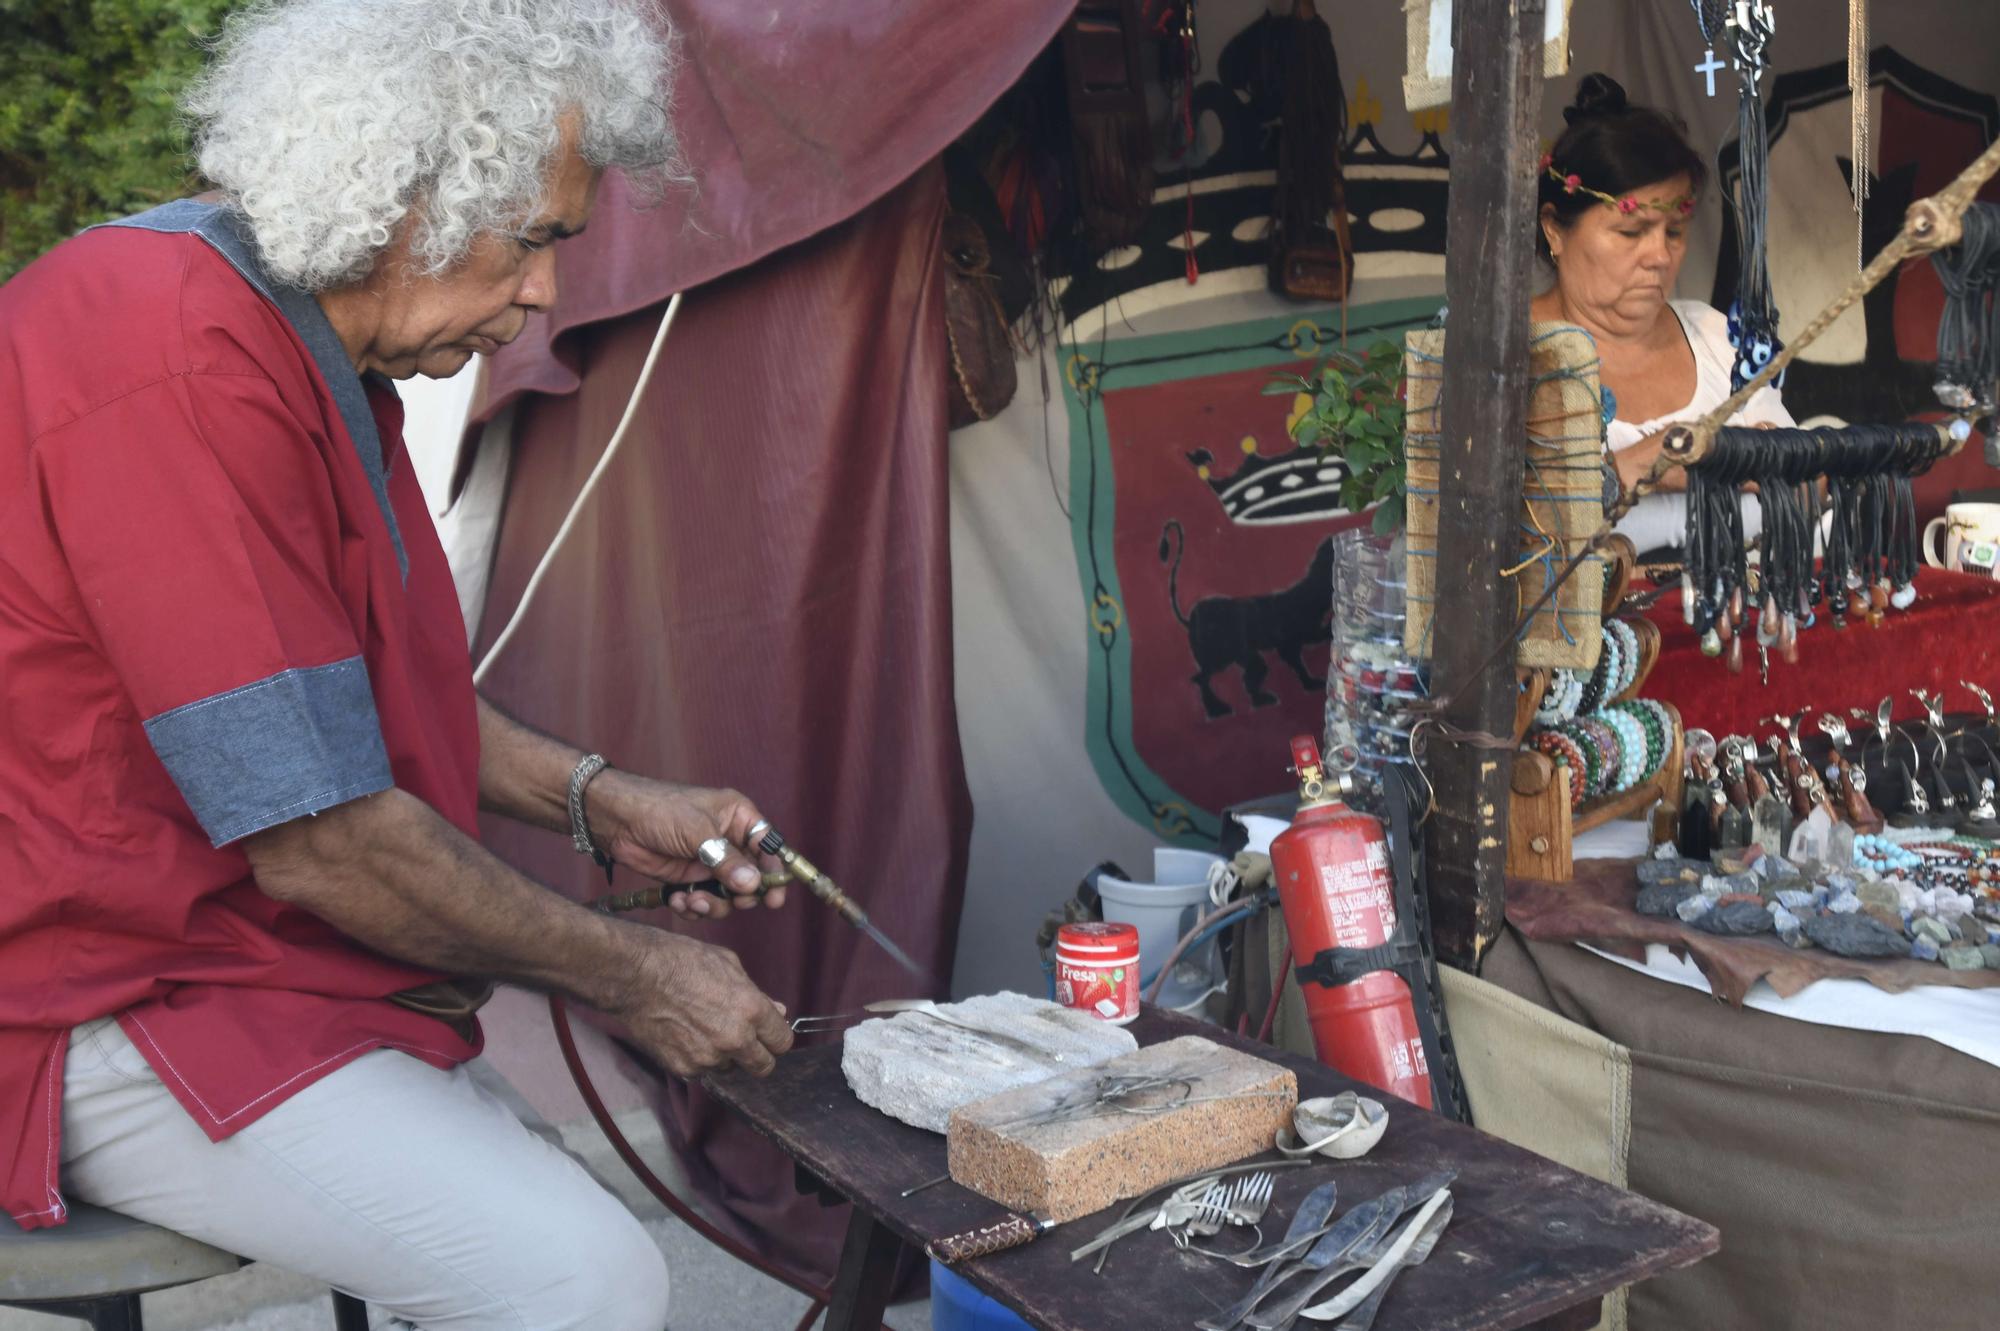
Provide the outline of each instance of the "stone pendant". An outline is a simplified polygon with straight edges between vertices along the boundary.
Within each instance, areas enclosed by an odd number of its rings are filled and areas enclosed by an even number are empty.
[[[1707,860],[1713,848],[1714,826],[1708,806],[1706,787],[1696,782],[1689,782],[1679,821],[1678,843],[1683,857]]]
[[[1731,803],[1723,810],[1716,838],[1716,850],[1739,850],[1750,844],[1751,830],[1750,821],[1740,809]]]
[[[1833,820],[1823,807],[1814,807],[1808,817],[1798,824],[1792,834],[1788,857],[1796,864],[1828,864],[1829,845],[1834,825]]]
[[[1789,807],[1774,794],[1767,792],[1756,801],[1752,810],[1752,841],[1763,849],[1766,854],[1783,857],[1788,849],[1792,823]]]

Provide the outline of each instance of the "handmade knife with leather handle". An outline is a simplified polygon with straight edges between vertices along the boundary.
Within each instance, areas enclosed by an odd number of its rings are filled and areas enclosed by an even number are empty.
[[[1023,1245],[1053,1228],[1056,1222],[1027,1215],[1010,1214],[994,1224],[935,1240],[926,1245],[926,1255],[948,1266]]]

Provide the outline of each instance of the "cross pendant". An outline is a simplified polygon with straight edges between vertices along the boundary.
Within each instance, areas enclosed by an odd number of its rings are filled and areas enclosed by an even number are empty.
[[[1712,48],[1706,51],[1705,62],[1694,67],[1694,72],[1706,76],[1706,93],[1711,98],[1716,95],[1715,80],[1715,72],[1727,68],[1724,62],[1718,61]]]

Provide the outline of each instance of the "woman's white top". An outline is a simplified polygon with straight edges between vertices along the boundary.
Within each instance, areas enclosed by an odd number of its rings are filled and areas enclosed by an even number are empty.
[[[1607,427],[1607,445],[1614,452],[1629,448],[1676,422],[1693,420],[1731,396],[1731,368],[1736,354],[1729,341],[1726,315],[1703,302],[1674,300],[1668,304],[1680,323],[1694,357],[1697,378],[1693,398],[1682,408],[1647,421],[1633,423],[1614,418]],[[1617,525],[1617,530],[1630,538],[1641,553],[1667,546],[1678,548],[1685,544],[1685,493],[1677,492],[1645,496]],[[1753,395],[1745,407],[1726,421],[1731,425],[1772,424],[1786,428],[1795,425],[1775,387],[1766,386]],[[1746,539],[1761,531],[1761,514],[1753,495],[1742,498]]]

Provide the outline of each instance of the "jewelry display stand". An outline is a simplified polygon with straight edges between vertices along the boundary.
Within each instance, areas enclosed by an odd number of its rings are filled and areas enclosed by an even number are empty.
[[[1664,703],[1670,719],[1669,749],[1657,771],[1629,789],[1597,797],[1572,808],[1568,769],[1539,751],[1517,748],[1526,735],[1550,678],[1549,670],[1520,670],[1522,688],[1516,710],[1506,872],[1509,876],[1564,882],[1573,878],[1573,837],[1611,821],[1645,811],[1658,799],[1679,810],[1684,789],[1683,727],[1677,709]],[[1640,661],[1632,683],[1611,701],[1637,698],[1660,653],[1661,637],[1657,626],[1640,615],[1627,619],[1640,643]],[[1633,562],[1628,545],[1607,560],[1603,618],[1613,619],[1631,579]]]

